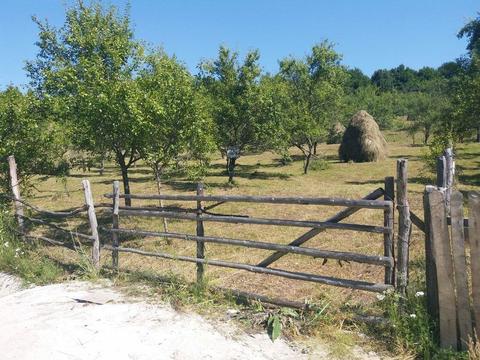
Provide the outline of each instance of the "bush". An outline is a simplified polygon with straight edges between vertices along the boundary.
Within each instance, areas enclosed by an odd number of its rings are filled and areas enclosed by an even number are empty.
[[[311,170],[314,171],[326,170],[326,169],[330,168],[330,164],[324,159],[322,158],[319,158],[315,159],[311,162],[310,167]]]

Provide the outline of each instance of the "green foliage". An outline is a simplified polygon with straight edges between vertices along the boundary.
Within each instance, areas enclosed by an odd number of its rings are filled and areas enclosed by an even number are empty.
[[[63,152],[63,139],[59,127],[43,115],[41,102],[31,91],[24,94],[18,89],[14,87],[10,87],[0,93],[0,191],[8,192],[8,166],[7,159],[8,155],[14,155],[17,163],[19,177],[25,182],[31,174],[48,174],[57,175],[67,171],[59,159]]]
[[[41,285],[51,283],[57,281],[63,274],[62,270],[53,262],[37,253],[34,248],[28,245],[17,237],[13,231],[15,225],[12,217],[6,210],[0,210],[0,270],[9,273],[17,275],[23,279],[26,283],[33,283]]]
[[[331,167],[328,161],[322,158],[314,158],[312,162],[311,161],[310,169],[313,171],[318,171],[325,170]]]
[[[438,345],[435,330],[435,325],[431,320],[428,314],[426,306],[426,298],[423,291],[415,291],[412,285],[405,299],[395,292],[390,292],[383,295],[378,295],[380,300],[379,305],[382,308],[389,323],[382,332],[387,339],[389,338],[393,341],[389,345],[404,354],[412,354],[416,357],[424,359],[449,359],[456,358],[461,359],[466,358],[465,354],[458,353],[448,350],[440,349]]]
[[[273,342],[280,336],[282,328],[279,316],[275,314],[270,313],[267,320],[267,331],[272,342]]]

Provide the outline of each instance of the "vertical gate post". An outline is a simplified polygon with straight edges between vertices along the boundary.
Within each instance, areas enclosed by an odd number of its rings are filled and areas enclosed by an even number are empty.
[[[471,191],[468,195],[469,218],[468,222],[469,228],[470,254],[471,260],[470,264],[472,279],[472,291],[473,311],[475,322],[476,335],[480,334],[480,256],[480,193]]]
[[[384,184],[384,200],[392,201],[392,206],[384,210],[384,227],[388,227],[389,232],[384,234],[384,256],[394,258],[394,202],[395,198],[394,183],[394,177],[385,177]],[[385,283],[394,285],[394,266],[390,267],[385,267]]]
[[[88,215],[92,238],[93,238],[92,251],[92,263],[95,268],[99,270],[100,258],[100,249],[97,220],[95,212],[94,204],[89,180],[83,179],[82,183],[84,191],[85,202],[88,207]]]
[[[436,186],[440,188],[445,188],[446,186],[446,176],[447,178],[446,171],[446,160],[445,156],[441,156],[437,158],[436,167]]]
[[[20,191],[17,174],[17,167],[14,155],[12,155],[8,157],[10,180],[11,189],[14,199],[14,205],[15,215],[18,226],[19,231],[23,234],[25,229],[24,224],[23,217],[24,213],[23,208],[23,204],[19,201],[21,200]]]
[[[115,230],[119,228],[119,205],[120,201],[119,194],[119,182],[114,180],[113,185],[113,204],[112,209],[113,207],[112,218],[112,229]],[[112,232],[112,245],[114,248],[112,252],[112,264],[113,268],[118,270],[118,250],[116,249],[119,245],[118,236],[118,232]]]
[[[454,155],[451,147],[444,150],[446,169],[445,167],[446,179],[445,177],[446,187],[445,200],[446,202],[447,214],[450,215],[450,209],[451,197],[453,189],[455,169]]]
[[[407,172],[407,167],[408,161],[405,159],[399,159],[397,162],[397,206],[399,219],[398,224],[397,258],[396,277],[396,283],[398,291],[401,295],[405,295],[408,282],[408,271],[409,249],[409,245],[411,230],[411,225],[410,212],[407,194],[407,183],[408,179]]]
[[[203,237],[204,235],[204,227],[203,222],[200,218],[203,212],[203,208],[202,201],[198,200],[197,203],[197,214],[196,231],[196,235]],[[197,241],[196,244],[197,245],[196,250],[196,257],[200,259],[204,259],[205,245],[203,241]],[[203,282],[204,270],[204,263],[196,263],[197,271],[197,283],[200,284]],[[197,192],[196,190],[197,195],[202,196],[204,195],[204,187],[202,183],[198,183],[197,186]]]

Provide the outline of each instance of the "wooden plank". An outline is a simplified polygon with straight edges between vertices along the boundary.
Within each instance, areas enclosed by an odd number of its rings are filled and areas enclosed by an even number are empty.
[[[10,180],[11,189],[14,199],[14,209],[19,231],[24,234],[25,230],[24,223],[22,216],[24,215],[23,204],[21,201],[20,190],[17,174],[17,165],[15,159],[16,158],[12,155],[8,157]]]
[[[453,190],[455,169],[454,158],[453,149],[450,147],[444,150],[446,170],[446,184],[445,189],[446,187],[445,197],[447,212],[448,215],[450,215],[450,207],[451,195]]]
[[[339,198],[318,198],[296,197],[283,197],[261,196],[245,196],[223,195],[175,195],[171,194],[153,195],[141,195],[129,194],[131,195],[120,194],[121,198],[152,200],[157,200],[161,199],[166,200],[191,201],[220,202],[240,202],[261,203],[282,204],[305,205],[341,206],[378,209],[382,209],[391,205],[391,201],[377,200],[368,200],[362,199],[358,200]],[[114,195],[105,193],[105,197],[110,198]]]
[[[472,321],[470,307],[470,297],[468,285],[464,235],[463,216],[463,197],[462,193],[458,191],[454,191],[451,196],[451,240],[454,270],[456,293],[458,327],[459,331],[460,347],[461,350],[467,350],[469,338],[473,335],[472,330]]]
[[[292,246],[299,246],[303,244],[320,233],[326,230],[325,228],[313,228],[306,233],[302,235],[287,245]],[[327,219],[326,221],[332,223],[337,223],[341,221],[355,213],[361,209],[359,208],[348,208],[339,212],[333,216]],[[280,252],[276,252],[271,255],[265,259],[260,262],[257,266],[264,267],[268,266],[279,259],[285,255],[285,253]],[[364,197],[363,199],[368,200],[376,200],[385,193],[383,189],[379,188]]]
[[[392,205],[391,207],[384,209],[384,227],[388,228],[389,232],[384,234],[384,256],[389,258],[393,258],[394,254],[394,206]],[[384,200],[390,200],[394,204],[395,194],[394,177],[385,177],[384,182]],[[386,284],[394,284],[394,270],[393,266],[391,267],[386,267],[385,269],[384,280]]]
[[[424,232],[425,232],[425,225],[424,221],[421,220],[416,214],[411,211],[410,212],[410,218],[412,222],[412,224],[416,225],[418,229]]]
[[[95,268],[99,269],[100,265],[100,245],[99,240],[97,219],[96,217],[93,199],[89,181],[85,179],[86,180],[82,180],[82,183],[84,191],[85,202],[88,207],[87,211],[90,225],[91,233],[93,239],[92,254],[92,263]]]
[[[112,229],[119,229],[119,212],[120,200],[119,196],[120,192],[119,187],[119,182],[114,180],[113,185],[113,195],[114,193],[113,201],[112,210],[113,208],[112,215]],[[114,269],[118,269],[118,252],[116,249],[119,245],[118,232],[112,232],[112,244],[114,248],[112,252],[112,265]]]
[[[436,262],[435,255],[433,251],[433,247],[432,238],[430,230],[431,226],[431,215],[429,197],[429,193],[436,188],[432,186],[426,186],[423,198],[424,212],[425,232],[425,242],[426,284],[427,310],[431,319],[438,324],[438,288],[437,283]]]
[[[197,212],[196,231],[197,237],[204,237],[204,227],[203,222],[200,218],[202,214],[203,210],[202,201],[198,200],[197,203]],[[196,245],[196,257],[200,259],[205,259],[205,244],[203,241],[197,240]],[[204,273],[204,264],[199,262],[196,263],[197,271],[197,283],[202,285]],[[197,195],[200,196],[204,195],[204,188],[202,183],[197,183]]]
[[[431,235],[436,268],[438,293],[439,314],[440,346],[443,348],[457,348],[457,323],[455,293],[454,276],[450,242],[447,221],[447,215],[445,203],[445,198],[443,192],[438,190],[433,190],[428,194],[429,200],[431,217],[430,218],[430,235]]]
[[[295,246],[285,245],[273,243],[247,240],[208,236],[197,236],[188,234],[168,232],[169,233],[119,228],[121,229],[114,229],[109,231],[114,232],[132,235],[154,237],[162,237],[180,239],[190,241],[199,241],[204,243],[208,242],[213,243],[259,249],[268,250],[274,250],[284,254],[291,253],[325,259],[331,259],[364,263],[388,267],[393,267],[393,259],[389,257],[373,255],[369,255],[347,252],[324,250]]]
[[[132,253],[147,256],[157,257],[181,261],[207,264],[213,266],[232,268],[257,273],[266,274],[283,277],[296,280],[300,280],[347,288],[375,292],[383,292],[392,288],[392,285],[373,283],[364,281],[343,279],[304,273],[269,268],[265,268],[252,265],[211,259],[200,259],[186,256],[174,255],[166,253],[150,252],[142,250],[129,248],[119,247],[117,251]],[[113,246],[104,245],[103,249],[112,250]]]
[[[123,210],[119,210],[120,215],[131,216],[156,217],[163,217],[197,221],[197,220],[228,223],[241,224],[273,225],[278,226],[304,227],[337,229],[366,232],[379,233],[384,233],[390,230],[382,226],[363,225],[359,224],[337,223],[327,222],[305,221],[277,219],[255,218],[245,218],[228,216],[202,215],[198,216],[193,214],[159,211],[129,210]]]
[[[475,330],[477,334],[480,334],[480,192],[469,192],[468,196],[469,216],[469,229],[470,251],[470,261],[472,281],[472,290],[473,310],[475,322]]]
[[[398,225],[397,255],[396,270],[396,286],[400,294],[405,295],[408,283],[408,271],[409,249],[409,245],[411,230],[410,212],[407,194],[407,186],[408,180],[407,171],[408,161],[405,159],[399,159],[397,162],[397,193]]]

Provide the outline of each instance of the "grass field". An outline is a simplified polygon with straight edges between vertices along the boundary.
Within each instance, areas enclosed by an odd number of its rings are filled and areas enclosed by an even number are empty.
[[[319,145],[319,151],[328,162],[327,169],[310,171],[307,175],[302,175],[302,162],[299,154],[292,149],[293,162],[285,166],[280,166],[278,154],[268,153],[245,155],[238,160],[235,186],[228,186],[224,168],[224,160],[218,158],[213,161],[204,180],[207,194],[225,194],[329,197],[360,198],[382,185],[385,176],[395,176],[397,158],[408,158],[409,186],[409,199],[412,210],[423,219],[422,195],[425,185],[433,183],[433,175],[425,170],[422,154],[428,150],[424,147],[412,145],[404,133],[385,133],[389,146],[389,156],[387,160],[376,163],[340,163],[337,158],[338,145]],[[222,268],[207,267],[207,277],[209,284],[294,300],[326,301],[330,303],[363,302],[374,299],[374,295],[368,293]],[[95,203],[111,202],[101,195],[112,191],[112,181],[121,179],[118,169],[110,164],[102,177],[95,168],[85,174],[75,170],[66,178],[41,177],[35,179],[35,189],[28,200],[37,205],[51,209],[74,207],[83,204],[83,193],[81,189],[81,178],[90,179]],[[323,260],[289,254],[276,263],[273,267],[296,271],[302,271],[344,278],[381,282],[383,277],[383,268],[371,265],[351,263],[339,263],[331,259],[322,266]],[[243,203],[228,203],[211,210],[223,214],[240,214],[261,217],[320,221],[342,209],[337,207],[259,204]],[[315,248],[381,255],[383,251],[383,235],[336,230],[327,230],[305,244]],[[252,225],[242,225],[205,222],[205,235],[258,240],[286,244],[309,229]],[[187,263],[120,253],[120,266],[124,268],[178,276],[190,281],[195,279],[195,265]],[[480,190],[480,144],[465,144],[458,147],[457,154],[458,178],[457,187],[462,190]],[[206,244],[206,258],[255,264],[271,253],[267,251],[212,244]],[[124,246],[169,252],[173,254],[195,256],[195,243],[176,240],[167,245],[164,239],[146,238],[129,238]],[[130,171],[132,194],[156,194],[156,187],[149,168],[140,164]],[[411,246],[411,277],[422,277],[423,235],[414,227]],[[184,178],[170,178],[165,181],[163,193],[194,194],[197,184]],[[162,231],[161,219],[143,218],[120,218],[121,227]],[[383,211],[363,209],[345,222],[378,225],[383,225]],[[57,248],[45,248],[46,253],[67,264],[75,259],[71,251]],[[195,233],[195,223],[190,221],[169,221],[169,231]],[[101,210],[98,215],[100,224],[110,225],[110,214]],[[102,254],[102,263],[110,263],[110,253],[106,252]],[[196,206],[192,203],[166,202],[167,205]],[[133,205],[154,204],[156,202],[133,200]],[[109,235],[102,234],[101,242],[110,242]],[[78,224],[75,220],[66,225],[76,228]]]

